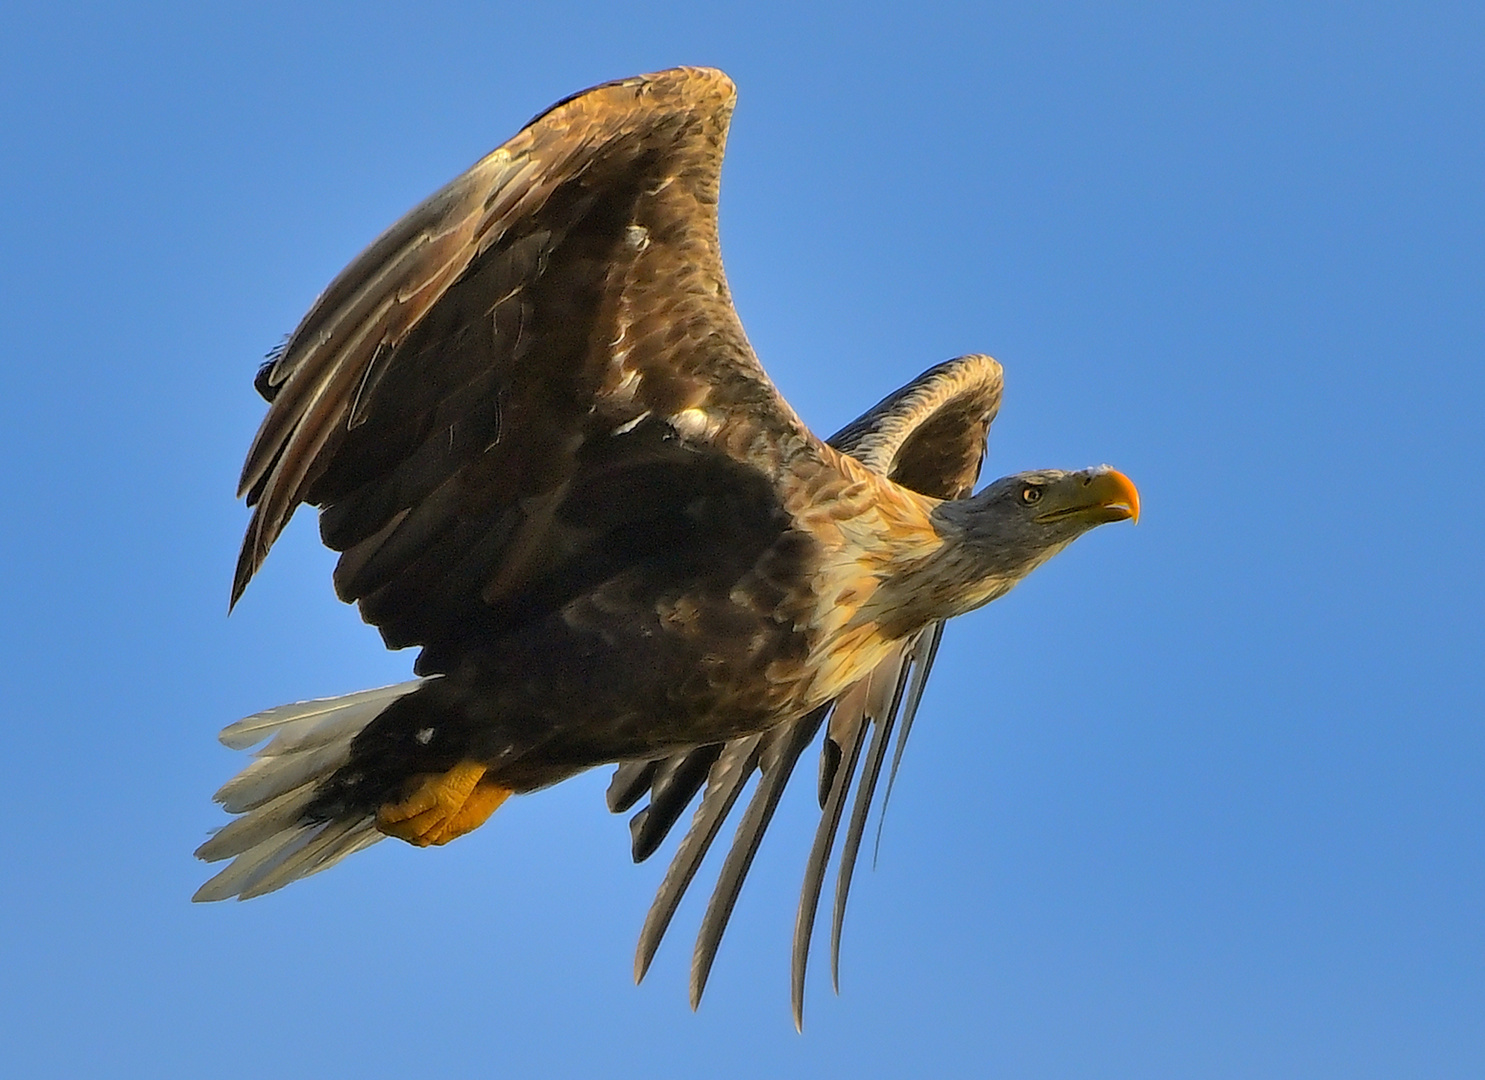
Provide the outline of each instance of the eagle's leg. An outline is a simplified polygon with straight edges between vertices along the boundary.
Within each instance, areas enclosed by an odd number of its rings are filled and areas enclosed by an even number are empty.
[[[381,832],[419,846],[441,845],[477,828],[512,794],[512,790],[483,779],[488,767],[478,762],[464,761],[443,773],[421,775],[412,779],[415,786],[410,795],[398,802],[385,803],[377,810],[376,825]]]

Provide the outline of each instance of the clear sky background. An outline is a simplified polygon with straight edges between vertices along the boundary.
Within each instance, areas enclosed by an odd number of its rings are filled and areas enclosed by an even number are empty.
[[[1485,691],[1482,686],[1485,201],[1485,9],[1478,4],[719,5],[398,3],[84,6],[11,0],[0,13],[0,636],[6,663],[0,782],[0,1072],[27,1077],[641,1076],[1460,1077],[1485,1075]],[[189,905],[206,871],[189,853],[221,819],[209,796],[243,761],[214,741],[224,723],[273,704],[397,681],[411,666],[334,599],[312,517],[301,513],[230,621],[225,600],[245,514],[231,492],[263,406],[250,387],[255,368],[339,268],[391,221],[559,97],[596,82],[680,63],[722,66],[741,89],[723,184],[721,234],[737,305],[762,361],[802,416],[826,434],[932,363],[971,350],[998,356],[1008,384],[986,474],[1112,462],[1140,484],[1145,519],[1090,534],[1003,601],[952,624],[893,798],[877,871],[857,874],[838,999],[817,953],[802,1038],[788,1019],[787,949],[813,819],[809,762],[764,845],[698,1015],[686,1007],[686,965],[705,890],[685,904],[646,984],[631,985],[632,945],[664,862],[630,865],[625,823],[602,808],[606,770],[511,803],[474,836],[432,853],[386,842],[317,878],[248,904]]]

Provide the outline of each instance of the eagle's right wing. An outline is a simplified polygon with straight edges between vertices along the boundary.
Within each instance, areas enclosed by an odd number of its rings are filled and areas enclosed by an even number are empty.
[[[619,765],[607,794],[610,810],[622,812],[648,793],[650,802],[630,820],[634,860],[649,858],[699,791],[703,794],[690,827],[672,859],[641,932],[636,957],[636,978],[642,980],[683,896],[732,807],[755,772],[762,774],[735,833],[698,934],[691,971],[691,1005],[699,1004],[716,951],[753,858],[798,759],[829,717],[821,754],[819,793],[822,815],[807,865],[795,933],[791,984],[796,1026],[802,1023],[803,984],[813,923],[829,858],[858,765],[862,768],[839,866],[832,931],[832,977],[838,982],[839,943],[847,894],[871,804],[894,728],[899,732],[888,784],[888,796],[944,628],[938,621],[909,638],[869,675],[833,702],[764,733],[696,748],[661,759]],[[827,441],[878,473],[923,494],[952,500],[970,495],[984,457],[989,428],[999,407],[1002,385],[1000,365],[988,357],[971,355],[937,365],[885,399]]]

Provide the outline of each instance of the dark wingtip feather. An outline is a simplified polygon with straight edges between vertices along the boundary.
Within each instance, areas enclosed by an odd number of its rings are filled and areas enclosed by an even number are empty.
[[[843,748],[843,759],[824,807],[807,862],[796,921],[791,960],[791,1005],[797,1030],[802,1031],[804,987],[810,941],[826,868],[843,809],[844,797],[853,777],[867,725],[861,724],[856,727],[848,745]]]
[[[873,851],[873,867],[877,862],[885,816],[906,745],[947,623],[941,620],[929,625],[920,635],[913,649],[913,675],[903,704],[900,727],[883,799]]]
[[[635,963],[635,981],[642,981],[682,898],[721,826],[756,766],[762,738],[755,735],[729,743],[708,774],[707,786],[692,822],[669,866],[648,912],[637,943]]]
[[[611,813],[621,813],[633,806],[649,787],[659,763],[656,759],[642,762],[625,762],[618,765],[605,794],[607,807]]]
[[[882,717],[877,718],[860,779],[839,863],[831,933],[831,976],[833,990],[839,994],[839,955],[844,916],[852,878],[871,804],[878,781],[890,736],[912,665],[909,658],[899,670],[890,704]]]
[[[654,849],[653,845],[646,842],[646,829],[651,809],[647,806],[642,808],[631,817],[628,824],[631,836],[631,848],[632,860],[636,863],[643,862]]]
[[[755,856],[799,758],[812,741],[830,708],[827,704],[771,733],[758,761],[763,775],[738,826],[702,922],[693,953],[690,991],[693,1010],[699,1005],[718,949]]]
[[[228,614],[232,612],[252,578],[260,567],[266,554],[266,548],[259,543],[260,527],[260,514],[255,510],[242,544],[236,564],[229,602]]]
[[[824,808],[837,770],[841,759],[841,746],[827,733],[822,745],[821,752],[817,794],[819,807]]]
[[[656,851],[686,808],[705,784],[711,768],[722,752],[725,744],[717,743],[700,747],[660,762],[651,780],[651,799],[647,808],[631,820],[632,856],[635,862],[642,862]]]
[[[264,400],[271,404],[277,397],[282,384],[272,382],[273,371],[286,351],[290,340],[290,336],[285,336],[283,340],[268,352],[257,370],[253,384],[255,389]]]

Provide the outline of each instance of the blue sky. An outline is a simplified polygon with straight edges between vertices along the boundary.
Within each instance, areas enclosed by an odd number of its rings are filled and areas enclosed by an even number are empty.
[[[737,1076],[1457,1077],[1485,1072],[1485,755],[1481,562],[1485,241],[1485,16],[1478,4],[817,5],[307,4],[83,6],[12,1],[0,14],[0,453],[0,637],[9,673],[0,774],[12,818],[0,836],[0,1047],[14,1076],[650,1075]],[[189,854],[220,818],[208,797],[241,762],[214,741],[224,723],[273,704],[399,680],[411,666],[334,599],[311,517],[297,519],[230,621],[225,600],[245,513],[231,491],[262,406],[250,387],[255,367],[341,266],[396,217],[556,99],[594,82],[678,63],[722,66],[741,90],[723,185],[721,233],[737,305],[762,361],[802,416],[826,434],[931,363],[971,350],[997,355],[1008,383],[986,474],[1112,462],[1141,485],[1144,520],[1087,536],[1003,601],[952,625],[893,799],[877,871],[857,874],[838,999],[817,956],[802,1038],[787,1013],[788,934],[814,814],[806,782],[785,803],[757,862],[698,1015],[686,1008],[686,969],[702,896],[686,904],[645,985],[630,982],[633,943],[662,864],[629,865],[625,822],[604,812],[600,772],[508,805],[479,833],[433,853],[385,843],[310,881],[248,904],[189,905],[205,870]]]

